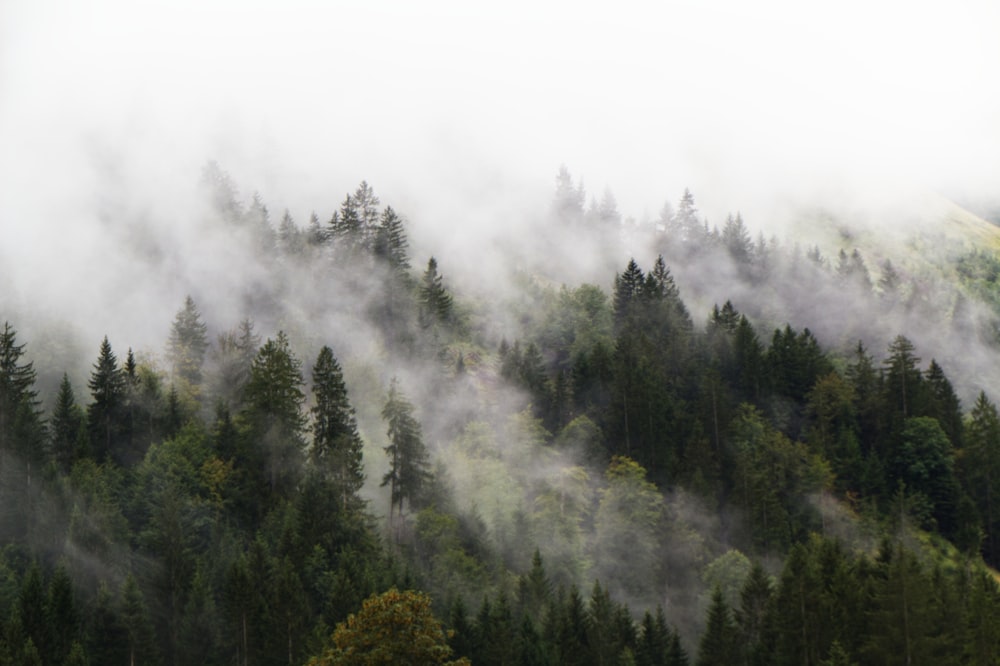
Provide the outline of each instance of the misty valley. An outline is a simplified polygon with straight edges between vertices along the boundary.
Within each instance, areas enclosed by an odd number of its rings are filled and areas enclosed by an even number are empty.
[[[197,200],[179,207],[196,228],[147,223],[146,211],[106,208],[106,295],[140,321],[162,323],[155,338],[128,339],[82,296],[64,312],[0,269],[0,641],[0,664],[183,664],[770,665],[998,664],[1000,658],[1000,411],[1000,229],[949,202],[937,201],[891,230],[841,211],[802,211],[804,225],[767,237],[735,212],[719,226],[703,217],[690,190],[641,220],[622,214],[611,191],[592,198],[564,167],[533,218],[474,246],[427,242],[420,211],[395,210],[366,182],[301,224],[289,211],[274,216],[262,195],[243,196],[223,167],[209,162],[198,179]]]

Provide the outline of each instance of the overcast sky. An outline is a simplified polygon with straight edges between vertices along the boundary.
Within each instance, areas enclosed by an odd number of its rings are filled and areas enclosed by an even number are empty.
[[[172,2],[0,0],[0,258],[13,267],[36,259],[22,250],[50,241],[57,256],[99,251],[92,221],[113,182],[135,206],[163,207],[193,183],[206,160],[216,159],[247,192],[258,190],[278,216],[286,205],[302,225],[313,208],[325,218],[362,178],[418,225],[494,224],[538,196],[549,196],[558,166],[565,163],[597,198],[610,186],[626,215],[653,216],[688,185],[714,222],[731,209],[762,215],[774,201],[880,188],[896,180],[947,191],[1000,192],[1000,2],[821,2],[531,2],[405,1]]]

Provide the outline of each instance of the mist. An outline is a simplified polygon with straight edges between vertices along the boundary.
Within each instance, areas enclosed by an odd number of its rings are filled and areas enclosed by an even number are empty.
[[[1000,56],[1000,9],[993,2],[845,4],[819,9],[788,2],[672,2],[654,10],[634,1],[602,9],[565,2],[473,8],[460,2],[283,3],[176,2],[162,8],[112,0],[88,3],[12,1],[0,6],[0,314],[15,324],[38,373],[40,396],[48,410],[65,371],[82,399],[101,337],[166,375],[165,342],[175,315],[189,294],[199,306],[213,343],[248,317],[263,340],[286,331],[306,376],[321,346],[329,344],[341,361],[365,446],[365,497],[381,519],[387,511],[385,427],[379,414],[393,376],[413,399],[441,480],[462,520],[481,524],[500,558],[514,535],[532,538],[555,580],[587,589],[594,575],[637,610],[663,604],[690,644],[697,637],[707,599],[703,571],[732,546],[728,529],[744,517],[720,514],[703,497],[680,487],[661,493],[660,540],[669,534],[673,546],[656,554],[672,568],[668,588],[637,593],[628,567],[614,560],[598,517],[609,460],[596,454],[587,423],[564,436],[543,430],[526,393],[501,380],[497,351],[501,341],[530,340],[546,332],[540,313],[565,291],[591,285],[610,298],[614,278],[633,256],[646,271],[662,253],[698,331],[726,300],[750,319],[765,345],[776,327],[810,328],[825,350],[845,356],[861,340],[878,365],[896,334],[911,335],[924,369],[933,357],[951,378],[967,410],[979,391],[1000,385],[995,310],[953,287],[947,265],[990,239],[942,231],[1000,211],[1000,96],[989,82]],[[303,232],[314,214],[323,226],[362,179],[404,218],[413,277],[434,257],[476,344],[448,347],[446,358],[399,352],[373,322],[383,274],[357,274],[323,254],[299,263],[279,253],[253,262],[259,238],[212,205],[212,164],[223,173],[241,216],[255,209],[276,229],[286,213]],[[701,225],[712,231],[739,213],[753,241],[764,239],[779,274],[800,280],[755,282],[723,248],[696,257],[667,234],[664,205],[676,208],[685,188],[694,193]],[[876,285],[888,258],[901,274],[898,298],[835,282],[837,252],[859,250]],[[597,233],[554,212],[556,177],[565,165],[587,216],[613,202],[616,222]],[[824,497],[812,498],[839,539],[859,544],[854,515]],[[555,508],[580,512],[573,534],[552,534],[543,518]],[[462,591],[472,599],[492,589],[486,583]],[[468,370],[463,378],[453,369],[460,351]],[[756,553],[777,572],[776,554]],[[527,527],[520,521],[531,511],[542,518]],[[826,268],[806,258],[816,247]],[[550,370],[566,360],[544,358]],[[523,573],[527,562],[505,563]]]

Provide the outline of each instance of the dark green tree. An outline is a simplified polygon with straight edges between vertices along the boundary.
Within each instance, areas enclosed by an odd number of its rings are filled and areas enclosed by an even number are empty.
[[[134,575],[129,575],[122,586],[120,603],[121,611],[121,619],[128,651],[128,664],[158,664],[159,660],[155,631],[143,593]]]
[[[701,638],[696,666],[729,666],[739,663],[739,650],[737,629],[721,589],[716,587],[713,593],[711,603],[707,613],[706,628]]]
[[[983,553],[986,561],[995,566],[1000,560],[1000,508],[997,504],[997,486],[1000,482],[1000,416],[994,403],[981,391],[969,416],[964,435],[965,450],[962,462],[966,487],[976,505],[983,522],[985,534]]]
[[[121,463],[117,444],[121,434],[126,387],[125,377],[106,335],[101,344],[98,359],[94,365],[88,385],[91,391],[92,402],[88,407],[88,422],[92,447],[97,461],[114,460]]]
[[[361,501],[357,495],[364,481],[362,454],[363,444],[357,430],[354,408],[350,404],[340,365],[329,347],[323,346],[312,371],[314,405],[311,410],[313,417],[313,440],[310,452],[310,460],[314,468],[320,471],[334,486],[336,494],[341,499],[341,510],[360,508]]]
[[[386,422],[389,445],[384,449],[389,457],[390,470],[383,476],[381,486],[390,486],[390,522],[392,522],[394,513],[399,516],[403,515],[404,506],[418,504],[421,498],[422,492],[430,479],[428,455],[422,439],[421,427],[413,414],[414,408],[399,388],[397,381],[394,377],[391,382],[387,400],[381,413],[382,419]]]
[[[83,410],[76,402],[75,395],[67,374],[64,373],[57,396],[50,423],[50,448],[53,460],[62,473],[68,473],[74,462],[86,452],[79,451],[77,445],[79,441],[81,427],[85,425],[85,414]]]
[[[305,397],[302,391],[303,380],[299,360],[291,353],[288,337],[280,331],[274,339],[268,339],[254,359],[244,396],[246,406],[243,414],[251,429],[251,436],[262,455],[264,462],[264,472],[270,492],[278,497],[289,497],[300,476],[305,446],[304,435],[307,422],[301,410]]]
[[[453,299],[443,284],[443,278],[438,272],[438,266],[435,258],[431,257],[422,278],[419,290],[419,318],[422,327],[427,328],[436,323],[448,325],[453,322]]]
[[[62,664],[67,662],[73,647],[81,638],[81,618],[73,590],[72,582],[68,572],[64,566],[57,566],[49,582],[46,609],[46,622],[49,632],[42,648],[46,651],[46,661],[50,664]]]
[[[387,206],[382,213],[375,234],[374,255],[385,262],[395,274],[406,274],[409,270],[408,243],[403,220],[391,206]]]
[[[20,465],[27,466],[25,470],[29,475],[33,466],[37,475],[45,458],[45,431],[35,388],[36,373],[32,362],[23,362],[25,344],[17,344],[16,330],[6,321],[0,333],[0,455],[5,457],[13,453],[19,460]]]

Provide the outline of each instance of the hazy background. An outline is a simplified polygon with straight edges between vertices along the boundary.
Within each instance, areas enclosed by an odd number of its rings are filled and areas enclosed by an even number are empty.
[[[465,2],[61,2],[2,0],[0,9],[0,307],[25,304],[74,317],[100,312],[95,330],[132,344],[159,346],[192,280],[176,268],[194,263],[186,256],[137,263],[145,234],[176,240],[179,255],[199,254],[199,219],[192,197],[203,164],[214,158],[232,175],[245,200],[259,190],[276,224],[286,206],[301,226],[314,209],[324,222],[362,178],[409,219],[416,265],[433,251],[447,273],[482,264],[499,233],[528,233],[536,212],[548,205],[557,168],[564,163],[597,199],[610,186],[624,215],[650,219],[689,186],[710,223],[722,225],[727,212],[740,209],[750,228],[773,228],[802,202],[833,201],[863,207],[915,186],[984,201],[1000,191],[1000,89],[995,78],[1000,56],[1000,7],[994,2],[679,2],[649,3],[509,2],[478,6]],[[158,299],[156,318],[144,307]]]

